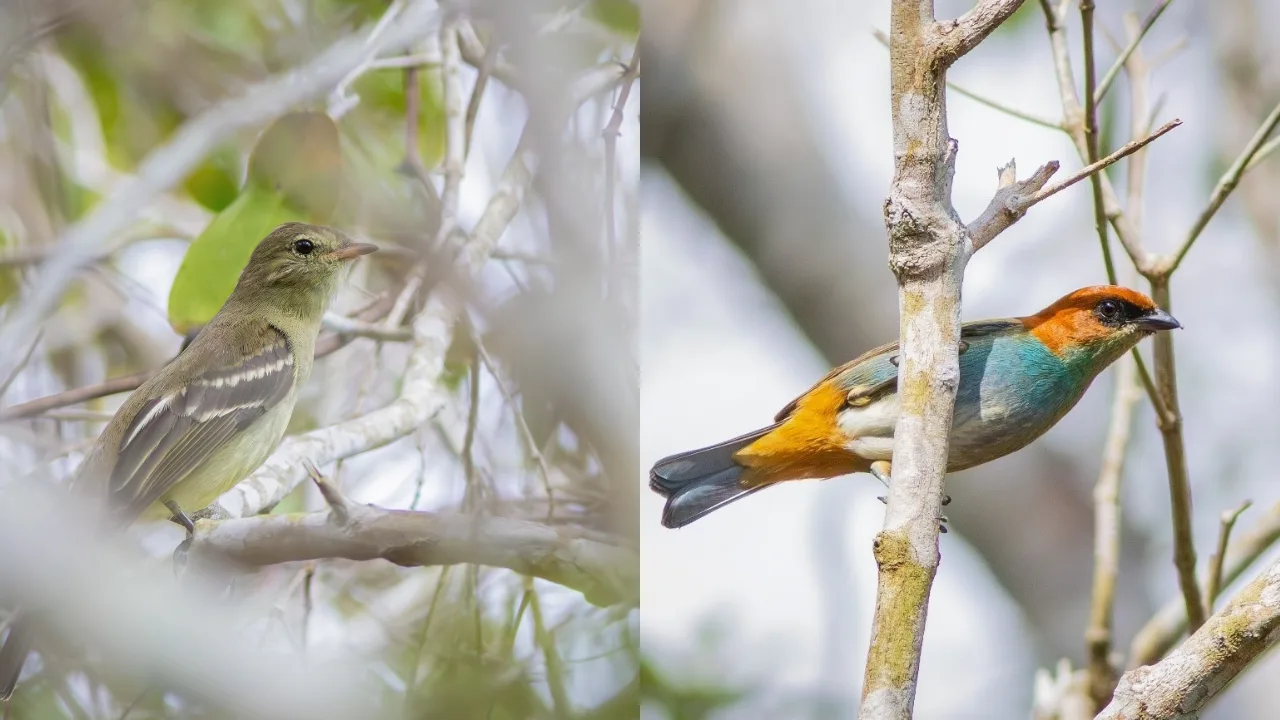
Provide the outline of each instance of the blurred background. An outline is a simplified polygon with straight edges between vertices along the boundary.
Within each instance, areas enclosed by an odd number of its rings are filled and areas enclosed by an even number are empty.
[[[644,7],[646,83],[642,124],[642,464],[756,429],[832,367],[896,336],[899,316],[881,212],[892,175],[888,51],[872,33],[889,29],[889,2],[652,0]],[[641,501],[643,646],[653,684],[646,691],[644,717],[853,717],[857,708],[877,578],[870,545],[884,518],[880,484],[861,475],[771,489],[675,532],[659,526],[662,499],[645,489]],[[1097,478],[1117,371],[1101,375],[1076,409],[1046,436],[1018,454],[948,478],[950,534],[943,536],[921,666],[915,717],[936,720],[1029,717],[1036,669],[1084,661],[1093,562],[1093,485]],[[1201,573],[1216,540],[1220,513],[1253,499],[1238,528],[1247,528],[1277,501],[1273,409],[1280,398],[1280,262],[1280,162],[1273,156],[1251,171],[1194,247],[1172,282],[1172,311],[1186,327],[1175,339]],[[1216,182],[1280,98],[1280,66],[1270,31],[1280,19],[1280,4],[1258,0],[1123,1],[1097,4],[1098,75],[1109,68],[1128,39],[1124,16],[1167,7],[1140,47],[1149,75],[1145,103],[1156,127],[1175,117],[1185,124],[1149,147],[1142,221],[1148,251],[1169,252],[1183,239]],[[965,320],[1030,314],[1077,287],[1106,282],[1087,182],[1039,205],[970,262],[963,291]],[[1178,596],[1172,557],[1169,493],[1161,440],[1146,396],[1138,403],[1122,488],[1123,531],[1114,645],[1121,653],[1154,610]],[[1061,178],[1083,165],[1066,134],[993,109],[952,91],[948,103],[950,134],[960,142],[953,203],[966,221],[984,210],[996,186],[996,167],[1016,157],[1022,178],[1049,159],[1062,161]],[[1055,124],[1063,115],[1041,4],[1028,1],[1010,22],[953,67],[948,80],[972,92]],[[1273,718],[1280,657],[1260,660],[1203,717]],[[1132,85],[1121,72],[1101,111],[1103,146],[1112,150],[1130,139]],[[1079,8],[1070,2],[1067,34],[1078,84],[1082,79]],[[1123,282],[1146,291],[1117,243],[1112,251]],[[938,0],[938,18],[959,17],[972,2]],[[1110,173],[1123,198],[1127,172],[1123,164]]]
[[[0,490],[9,523],[0,565],[0,629],[15,604],[36,602],[50,587],[46,637],[3,717],[7,719],[212,717],[633,718],[639,686],[637,542],[638,306],[639,9],[627,0],[441,3],[418,0],[165,0],[3,0],[0,4],[0,329],[9,343],[0,353]],[[167,523],[135,529],[112,573],[73,572],[78,551],[59,538],[57,517],[18,506],[29,480],[62,483],[132,388],[169,360],[218,306],[256,242],[286,219],[331,224],[382,249],[357,264],[334,302],[279,462],[283,498],[230,492],[220,504],[252,512],[325,514],[327,506],[298,459],[308,459],[352,503],[422,513],[427,534],[413,542],[418,554],[361,561],[331,557],[322,549],[217,576],[211,588],[167,596],[183,606],[153,616],[155,633],[75,630],[81,615],[125,628],[172,579],[170,553],[182,533]],[[307,714],[290,699],[340,697],[355,710]],[[493,532],[472,543],[460,530],[478,515]],[[223,650],[174,643],[197,637],[229,643]],[[355,671],[329,677],[312,669],[334,663]]]

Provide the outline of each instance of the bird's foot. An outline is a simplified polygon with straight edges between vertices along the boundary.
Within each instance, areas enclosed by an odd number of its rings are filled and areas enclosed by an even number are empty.
[[[183,527],[186,531],[186,537],[175,549],[173,554],[174,570],[175,576],[180,577],[188,564],[190,547],[194,538],[195,526],[193,521],[174,500],[166,500],[164,504],[172,514],[171,521]]]

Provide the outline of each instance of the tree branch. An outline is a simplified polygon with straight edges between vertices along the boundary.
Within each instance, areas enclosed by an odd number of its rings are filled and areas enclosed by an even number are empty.
[[[1215,602],[1222,587],[1223,565],[1231,533],[1240,515],[1252,505],[1252,500],[1247,500],[1233,510],[1224,511],[1221,515],[1218,541],[1216,551],[1210,556],[1209,569],[1206,582],[1205,599],[1207,613],[1212,614]]]
[[[1187,628],[1185,605],[1180,597],[1169,600],[1134,637],[1129,652],[1128,668],[1132,668],[1156,662],[1174,645]],[[1276,503],[1244,536],[1238,536],[1230,546],[1224,565],[1223,575],[1220,586],[1225,587],[1236,581],[1253,563],[1280,540],[1280,503]]]
[[[892,473],[884,527],[875,540],[874,552],[879,568],[877,597],[860,711],[863,720],[912,717],[928,600],[939,560],[938,535],[949,436],[959,378],[960,291],[964,268],[975,247],[950,202],[956,147],[946,128],[946,67],[979,42],[1022,3],[1004,0],[985,1],[957,22],[935,24],[932,0],[893,0],[890,25],[891,105],[896,172],[884,210],[890,245],[890,263],[899,283],[901,358],[897,385],[901,404],[893,450]],[[1004,185],[1016,184],[1008,167],[1001,177]]]
[[[1046,186],[1047,180],[1055,173],[1059,166],[1057,161],[1052,161],[1041,167],[1032,177],[1020,182],[1015,181],[1016,166],[1013,161],[1000,168],[1000,188],[982,215],[968,225],[975,250],[979,249],[1001,232],[1023,217],[1029,208],[1086,178],[1091,177],[1123,158],[1136,152],[1161,136],[1182,124],[1181,120],[1175,119],[1148,136],[1128,143],[1106,157],[1088,165],[1062,181]]]
[[[1280,639],[1280,564],[1279,560],[1248,585],[1219,613],[1209,618],[1200,629],[1159,663],[1130,670],[1121,678],[1112,701],[1098,716],[1098,720],[1170,720],[1196,717],[1202,707],[1226,688],[1245,667]]]
[[[530,521],[461,513],[438,513],[388,509],[347,502],[343,513],[328,511],[274,515],[219,521],[200,520],[190,551],[192,559],[219,559],[256,567],[287,562],[332,558],[359,560],[383,559],[402,566],[437,566],[467,563],[508,569],[520,574],[531,575],[582,592],[588,601],[599,606],[622,604],[633,607],[638,603],[638,557],[633,549],[583,538],[568,530]]]
[[[1136,401],[1139,397],[1136,367],[1131,358],[1119,361],[1108,433],[1102,457],[1102,466],[1094,491],[1095,513],[1095,560],[1089,625],[1084,633],[1088,657],[1089,695],[1093,701],[1090,713],[1096,711],[1111,697],[1116,679],[1116,672],[1111,660],[1113,612],[1117,578],[1119,574],[1121,518],[1120,489]]]
[[[1263,122],[1252,139],[1215,186],[1208,204],[1190,229],[1186,238],[1168,263],[1161,264],[1161,271],[1165,274],[1171,274],[1179,265],[1196,240],[1237,185],[1248,168],[1280,121],[1280,104],[1278,104]]]

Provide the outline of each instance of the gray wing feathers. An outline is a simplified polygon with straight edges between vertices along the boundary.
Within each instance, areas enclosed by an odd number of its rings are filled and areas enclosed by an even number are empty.
[[[258,419],[287,396],[293,384],[294,360],[287,338],[274,327],[262,335],[259,350],[247,357],[213,364],[175,393],[149,401],[139,412],[125,433],[110,480],[113,504],[128,517],[136,516],[197,468],[239,431]]]

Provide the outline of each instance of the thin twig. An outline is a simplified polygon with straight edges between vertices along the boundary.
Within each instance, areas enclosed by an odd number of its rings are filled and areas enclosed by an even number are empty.
[[[1084,95],[1085,101],[1083,120],[1083,130],[1087,151],[1087,159],[1090,165],[1098,161],[1099,155],[1099,136],[1097,120],[1097,103],[1095,97],[1095,63],[1093,41],[1093,20],[1095,5],[1093,0],[1080,0],[1080,9],[1082,25],[1085,83]],[[1111,252],[1106,214],[1102,194],[1101,180],[1096,174],[1090,176],[1093,198],[1095,224],[1099,239],[1108,280],[1113,285],[1117,283],[1117,277]]]
[[[550,468],[511,392],[506,386],[499,374],[497,365],[484,347],[479,333],[472,331],[472,340],[480,358],[488,369],[504,400],[511,409],[515,423],[521,435],[538,467],[544,490],[548,498],[547,522],[551,521],[555,507],[555,497]]]
[[[421,98],[421,86],[417,66],[411,66],[406,68],[403,74],[403,83],[405,99],[404,149],[402,166],[425,185],[430,185],[420,155],[419,131]]]
[[[948,80],[947,88],[978,103],[1021,120],[1053,130],[1062,130],[1062,123],[1014,108],[984,96]],[[887,34],[877,28],[872,31],[874,37],[885,47],[889,48],[889,40]]]
[[[1175,119],[1148,137],[1128,143],[1112,154],[1079,170],[1071,176],[1053,185],[1047,185],[1048,180],[1059,167],[1055,160],[1041,167],[1028,180],[1016,181],[1016,164],[1012,161],[1000,169],[1000,188],[981,216],[968,224],[971,239],[975,251],[981,248],[998,234],[1023,217],[1029,208],[1085,178],[1099,173],[1108,166],[1129,155],[1181,124],[1180,120]]]
[[[1139,398],[1136,367],[1133,362],[1122,359],[1119,363],[1107,437],[1104,447],[1101,470],[1094,490],[1095,520],[1094,538],[1095,552],[1090,618],[1085,637],[1088,658],[1089,690],[1096,712],[1109,700],[1117,678],[1111,659],[1114,601],[1119,570],[1121,523],[1120,490],[1136,402]]]
[[[373,60],[368,66],[370,70],[387,69],[424,68],[437,66],[441,63],[440,54],[436,53],[418,53],[409,55]]]
[[[570,717],[572,713],[565,686],[564,669],[559,656],[554,635],[548,631],[545,624],[539,596],[535,589],[530,592],[530,603],[529,608],[535,631],[535,641],[542,650],[546,672],[546,682],[552,698],[557,717]]]
[[[1205,617],[1199,584],[1196,574],[1196,556],[1193,537],[1191,492],[1177,391],[1172,333],[1158,333],[1153,339],[1155,363],[1155,382],[1167,414],[1158,424],[1163,440],[1170,488],[1174,541],[1174,562],[1187,607],[1187,613],[1192,633],[1203,624]],[[1167,278],[1156,278],[1151,281],[1152,297],[1159,307],[1170,310],[1171,304]]]
[[[1161,333],[1154,339],[1155,355],[1155,375],[1154,382],[1140,365],[1139,374],[1158,409],[1157,415],[1164,445],[1169,478],[1175,543],[1174,558],[1188,616],[1193,627],[1198,627],[1204,620],[1204,610],[1195,573],[1195,551],[1190,519],[1191,501],[1178,403],[1171,333]],[[1091,30],[1093,2],[1084,0],[1081,5],[1086,37],[1086,100],[1089,111],[1082,111],[1071,78],[1070,60],[1060,16],[1051,6],[1049,0],[1040,0],[1045,13],[1065,113],[1068,118],[1080,118],[1079,122],[1068,122],[1079,152],[1088,158],[1096,147],[1096,133],[1087,132],[1092,123],[1090,117],[1096,112],[1091,78],[1092,58]],[[1112,187],[1102,174],[1094,175],[1095,217],[1104,217],[1109,220],[1138,270],[1151,282],[1153,299],[1164,309],[1169,310],[1168,276],[1157,271],[1157,263],[1142,247],[1139,230],[1124,213]],[[1110,270],[1109,249],[1105,241],[1105,226],[1100,226],[1105,260]],[[1115,277],[1113,269],[1108,278],[1114,284]]]
[[[35,349],[43,338],[44,332],[44,328],[42,327],[28,345],[19,362],[13,368],[0,386],[0,397],[3,397],[24,368],[28,365]]]
[[[465,483],[465,487],[462,508],[468,512],[477,512],[480,508],[483,500],[477,480],[474,456],[474,447],[478,424],[480,373],[480,357],[477,345],[472,344],[472,356],[469,360],[468,409],[462,449],[461,453]],[[464,319],[464,323],[469,330],[471,324]],[[473,331],[470,336],[475,337]]]
[[[1261,125],[1245,148],[1218,182],[1211,194],[1208,204],[1192,226],[1182,244],[1174,255],[1172,261],[1160,269],[1167,275],[1176,270],[1191,247],[1228,197],[1234,191],[1251,161],[1260,150],[1280,121],[1280,104],[1277,104]]]
[[[1159,4],[1147,15],[1135,36],[1131,37],[1129,42],[1120,54],[1099,83],[1094,93],[1094,100],[1096,104],[1100,104],[1122,68],[1124,68],[1129,58],[1138,48],[1142,40],[1164,11],[1170,5],[1172,0],[1160,0]]]
[[[1085,163],[1089,165],[1088,145],[1084,128],[1084,111],[1078,96],[1072,70],[1072,63],[1062,20],[1066,5],[1065,1],[1058,10],[1053,7],[1051,0],[1040,0],[1049,36],[1056,77],[1064,112],[1064,130],[1070,135],[1080,157]],[[1142,246],[1139,230],[1128,220],[1106,173],[1094,176],[1101,187],[1105,214],[1126,252],[1140,270],[1149,266],[1151,262]]]
[[[1156,662],[1174,645],[1187,629],[1185,604],[1180,596],[1169,599],[1135,636],[1130,647],[1127,667],[1132,668]],[[1280,540],[1280,503],[1276,503],[1242,536],[1238,536],[1229,546],[1220,587],[1228,586],[1242,576],[1246,570]]]
[[[1053,130],[1062,130],[1061,121],[1056,121],[1025,111],[1017,109],[986,97],[948,80],[947,86],[951,90],[978,103],[1026,122]]]
[[[383,324],[370,323],[328,312],[323,319],[323,327],[328,330],[337,334],[342,337],[358,337],[374,339],[380,342],[406,342],[412,339],[412,333],[408,328],[400,327],[387,327]]]
[[[1247,172],[1262,162],[1274,152],[1278,148],[1280,148],[1280,137],[1267,141],[1258,151],[1245,167],[1245,172]]]
[[[1119,149],[1104,158],[1097,160],[1065,179],[1048,186],[1028,197],[1026,207],[1033,205],[1069,187],[1086,178],[1090,178],[1121,159],[1137,152],[1156,139],[1182,124],[1181,119],[1174,119],[1144,138],[1127,143]]]
[[[602,132],[602,136],[605,146],[605,190],[604,210],[606,229],[606,254],[611,274],[617,270],[618,245],[615,213],[616,209],[615,187],[617,142],[623,120],[623,113],[631,91],[632,84],[640,73],[640,46],[637,44],[623,77],[611,117]]]
[[[1222,585],[1223,565],[1228,547],[1231,532],[1240,515],[1253,505],[1251,500],[1246,500],[1234,510],[1225,511],[1221,514],[1219,534],[1216,550],[1210,557],[1209,570],[1206,585],[1205,598],[1207,614],[1212,615],[1214,611],[1214,604],[1220,592]]]
[[[467,105],[465,116],[465,133],[464,154],[469,155],[473,135],[474,127],[478,114],[479,107],[489,80],[497,60],[499,45],[496,41],[492,41],[486,49],[477,72],[477,78]]]
[[[441,225],[435,246],[440,247],[457,226],[459,196],[466,156],[466,137],[462,85],[460,77],[459,20],[455,14],[441,27],[440,42],[442,58],[442,74],[446,145],[443,165],[445,181],[441,199]]]

